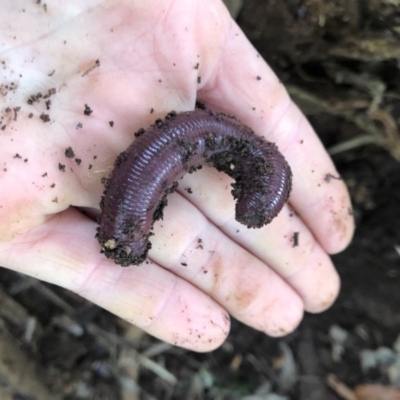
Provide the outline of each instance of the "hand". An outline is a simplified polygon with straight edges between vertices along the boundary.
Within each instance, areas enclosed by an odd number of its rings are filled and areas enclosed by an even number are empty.
[[[351,207],[344,183],[337,179],[325,179],[337,172],[307,120],[291,101],[283,86],[232,20],[220,0],[197,2],[190,0],[98,1],[53,2],[47,6],[18,0],[0,5],[1,86],[0,175],[0,265],[64,287],[75,292],[163,340],[198,351],[208,351],[220,345],[229,331],[229,313],[246,324],[274,336],[287,334],[299,324],[304,310],[316,313],[327,308],[337,296],[340,281],[327,254],[340,251],[348,244],[353,232]],[[230,194],[230,178],[210,168],[185,176],[176,193],[170,195],[163,221],[156,223],[149,263],[139,267],[121,268],[105,258],[95,238],[95,218],[103,188],[100,178],[109,176],[115,157],[133,141],[133,132],[172,111],[193,110],[196,99],[216,110],[233,114],[259,134],[276,143],[292,167],[294,184],[290,202],[270,225],[258,230],[248,230],[234,220],[234,202]],[[183,190],[190,187],[194,193]]]

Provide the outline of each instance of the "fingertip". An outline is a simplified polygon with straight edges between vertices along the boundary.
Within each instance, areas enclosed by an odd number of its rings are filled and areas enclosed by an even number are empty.
[[[330,308],[337,298],[339,294],[341,285],[339,274],[337,272],[333,267],[331,271],[328,275],[326,281],[322,284],[323,290],[319,290],[314,292],[313,296],[305,300],[305,311],[314,314],[323,312]]]
[[[207,338],[203,338],[206,339],[200,342],[196,340],[193,344],[190,349],[197,352],[202,353],[213,351],[220,347],[225,341],[229,335],[231,323],[230,316],[227,312],[223,311],[222,317],[225,322],[221,325],[216,325],[213,321],[210,325],[209,329],[207,333]]]
[[[175,327],[169,335],[165,335],[165,331],[161,333],[160,339],[167,341],[176,346],[184,348],[188,350],[203,353],[213,351],[222,345],[228,336],[230,329],[230,315],[223,309],[218,310],[214,310],[209,313],[209,318],[205,321],[201,321],[194,317],[193,324],[188,321],[190,325],[194,325],[184,330]]]
[[[336,254],[346,249],[351,242],[355,231],[355,223],[352,208],[347,189],[343,183],[343,187],[338,189],[338,193],[343,192],[342,196],[331,197],[327,198],[325,206],[325,221],[320,225],[322,228],[320,232],[317,232],[317,236],[321,245],[328,254]]]
[[[304,306],[303,301],[299,295],[294,290],[288,286],[285,293],[282,293],[281,296],[277,297],[272,304],[267,304],[266,309],[261,314],[258,324],[252,325],[257,329],[272,337],[281,337],[289,334],[295,330],[298,327],[302,320],[304,315]],[[267,318],[263,319],[262,315],[267,316]]]
[[[281,313],[279,320],[271,321],[267,329],[262,330],[267,334],[272,337],[280,337],[285,336],[295,331],[300,324],[303,319],[304,315],[304,306],[302,302],[299,297],[299,302],[288,302],[288,303]]]
[[[230,331],[230,317],[227,311],[213,299],[205,293],[179,277],[175,277],[175,284],[170,289],[164,300],[158,299],[156,307],[151,310],[147,309],[147,313],[152,316],[142,323],[141,328],[150,334],[162,340],[179,347],[198,352],[206,352],[214,350],[224,342]],[[136,315],[136,324],[138,319]]]
[[[341,226],[337,233],[337,237],[335,241],[329,246],[327,250],[329,254],[336,254],[341,252],[345,250],[351,243],[353,239],[355,231],[355,221],[353,215],[352,209],[349,207],[347,215],[343,219]]]

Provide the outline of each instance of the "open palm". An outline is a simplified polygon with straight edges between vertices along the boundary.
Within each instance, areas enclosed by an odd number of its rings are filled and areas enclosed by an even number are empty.
[[[294,329],[302,318],[303,311],[318,312],[328,307],[337,295],[339,280],[327,254],[342,250],[348,243],[354,230],[347,190],[341,180],[328,178],[337,175],[333,165],[307,121],[288,96],[285,89],[232,20],[220,0],[72,1],[56,1],[46,6],[19,0],[0,4],[0,91],[1,95],[0,136],[0,265],[67,288],[90,300],[166,341],[199,351],[211,350],[221,344],[229,330],[229,314],[245,323],[270,335],[283,335]],[[95,238],[96,218],[103,186],[100,179],[108,176],[117,155],[131,143],[135,131],[169,112],[193,109],[197,99],[211,108],[233,114],[259,134],[276,143],[292,167],[294,184],[290,202],[270,225],[258,230],[247,229],[234,220],[234,204],[230,194],[230,178],[209,168],[184,177],[177,192],[171,195],[163,219],[156,224],[148,262],[139,267],[121,268],[103,256]]]

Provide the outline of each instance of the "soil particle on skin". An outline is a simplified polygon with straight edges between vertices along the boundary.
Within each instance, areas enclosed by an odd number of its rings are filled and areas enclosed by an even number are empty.
[[[13,158],[16,159],[21,159],[22,157],[17,153],[16,153]]]
[[[139,129],[139,130],[134,133],[134,135],[136,138],[139,137],[145,133],[145,130],[142,128]]]
[[[22,107],[18,106],[17,107],[10,108],[12,107],[6,107],[3,111],[2,115],[0,115],[0,125],[2,131],[6,130],[9,125],[12,121],[17,121],[19,113]],[[2,93],[0,88],[0,97]]]
[[[59,170],[63,172],[65,172],[65,167],[67,167],[63,164],[59,163],[58,166]]]
[[[75,163],[78,165],[80,165],[82,161],[80,158],[75,158]]]
[[[92,66],[85,71],[81,76],[83,77],[87,75],[95,69],[99,67],[100,67],[100,61],[101,60],[97,59]]]
[[[292,239],[293,241],[293,247],[295,247],[299,246],[299,237],[300,233],[298,232],[294,232],[293,235]]]
[[[68,147],[65,151],[65,156],[68,158],[72,158],[76,155],[75,154],[72,148],[70,147]]]
[[[154,124],[154,126],[160,129],[167,128],[168,125],[160,118],[156,119],[156,120]]]
[[[89,116],[93,113],[93,110],[86,104],[85,103],[84,110],[84,115]]]
[[[8,95],[11,91],[11,93],[15,93],[18,87],[18,85],[13,82],[9,83],[3,84],[0,85],[0,95],[4,96],[4,97]]]
[[[49,122],[50,120],[50,116],[48,114],[44,113],[43,113],[40,115],[40,119],[45,123]]]
[[[18,113],[21,109],[21,107],[16,107],[12,110],[14,110],[14,121],[16,121],[18,116]]]
[[[110,128],[111,127],[115,126],[114,125],[114,121],[109,121]]]
[[[37,102],[38,103],[43,96],[44,95],[40,92],[36,93],[38,94],[34,94],[29,97],[27,101],[27,104],[32,105],[32,104]]]
[[[334,179],[335,180],[341,180],[343,179],[339,176],[336,176],[332,174],[328,173],[327,173],[324,178],[325,182],[329,183],[330,181]]]
[[[55,93],[56,95],[56,89],[54,88],[52,88],[48,90],[47,94],[43,96],[43,99],[47,99],[54,95]]]
[[[52,188],[54,188],[56,186],[55,183],[53,183],[49,186]]]
[[[76,128],[77,130],[82,128],[83,126],[83,124],[79,122],[76,126]]]

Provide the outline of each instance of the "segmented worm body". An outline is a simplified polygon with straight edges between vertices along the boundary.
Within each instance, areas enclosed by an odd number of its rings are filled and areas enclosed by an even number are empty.
[[[151,246],[149,240],[154,222],[162,217],[164,208],[167,203],[167,195],[175,190],[178,180],[187,172],[193,172],[204,164],[210,165],[232,177],[235,181],[232,185],[232,195],[236,200],[236,220],[250,228],[258,228],[270,222],[279,212],[287,200],[291,189],[291,170],[285,159],[274,144],[257,135],[248,127],[243,125],[234,117],[204,109],[178,113],[171,112],[164,120],[159,120],[146,131],[140,130],[135,134],[136,138],[126,151],[119,155],[101,201],[101,211],[98,230],[96,236],[106,256],[122,266],[139,265],[144,261]]]

